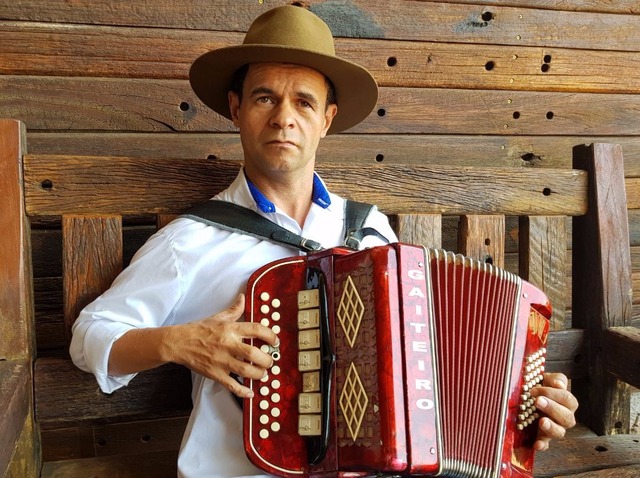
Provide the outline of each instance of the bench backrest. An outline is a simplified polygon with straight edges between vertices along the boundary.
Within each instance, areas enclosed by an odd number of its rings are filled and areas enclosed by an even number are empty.
[[[582,420],[600,434],[629,431],[629,387],[610,375],[640,385],[640,372],[628,364],[638,363],[640,338],[631,327],[631,271],[623,162],[620,148],[606,143],[574,148],[574,168],[543,169],[498,167],[429,166],[414,162],[408,164],[318,163],[317,169],[334,192],[353,199],[375,203],[392,218],[401,241],[451,249],[516,272],[545,291],[554,306],[548,368],[569,374],[581,402]],[[2,224],[14,229],[1,240],[0,261],[12,265],[2,286],[2,298],[13,297],[9,285],[20,281],[19,300],[3,299],[0,332],[18,335],[6,357],[19,360],[33,360],[33,327],[30,267],[29,222],[59,221],[62,232],[63,318],[55,327],[66,339],[79,310],[108,287],[125,263],[129,224],[164,224],[178,213],[224,189],[234,178],[241,163],[211,159],[169,159],[117,156],[28,155],[19,149],[25,134],[18,121],[2,120],[0,144],[14,146],[3,153]],[[35,368],[35,411],[41,431],[45,461],[87,457],[117,457],[121,464],[136,454],[152,458],[150,466],[157,471],[175,468],[175,454],[189,408],[189,376],[183,368],[169,366],[140,375],[132,385],[110,397],[97,393],[93,377],[77,370],[66,357],[38,358]],[[566,325],[570,315],[575,327]],[[635,362],[623,353],[633,353]]]

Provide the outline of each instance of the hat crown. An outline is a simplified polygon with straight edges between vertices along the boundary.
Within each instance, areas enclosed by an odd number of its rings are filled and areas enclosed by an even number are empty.
[[[314,14],[302,7],[288,5],[270,10],[258,17],[252,24],[247,33],[243,42],[244,45],[271,45],[316,52],[326,55],[335,56],[335,48],[332,34],[327,24]]]

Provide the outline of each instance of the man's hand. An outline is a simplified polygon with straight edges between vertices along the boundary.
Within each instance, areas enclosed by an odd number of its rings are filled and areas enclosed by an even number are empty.
[[[229,374],[233,373],[243,377],[259,380],[273,364],[272,357],[258,348],[244,343],[243,339],[256,338],[275,346],[278,341],[276,334],[269,328],[258,323],[237,322],[244,313],[245,297],[241,294],[233,306],[208,318],[184,324],[173,326],[165,346],[169,347],[169,356],[171,361],[181,364],[202,375],[218,382],[233,393],[242,398],[253,396],[251,390],[241,384]]]
[[[541,387],[534,387],[531,392],[532,396],[536,397],[535,407],[545,415],[540,418],[538,425],[538,434],[536,442],[534,444],[534,449],[538,451],[548,450],[551,439],[564,437],[567,429],[573,427],[576,423],[574,414],[578,407],[578,403],[575,397],[567,390],[568,380],[564,374],[558,373],[547,373],[544,377],[543,383]]]

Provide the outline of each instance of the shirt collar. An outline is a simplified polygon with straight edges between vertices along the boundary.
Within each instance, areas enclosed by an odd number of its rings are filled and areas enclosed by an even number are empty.
[[[329,207],[331,201],[328,190],[318,175],[314,171],[313,183],[312,201],[316,204],[325,209]],[[274,204],[266,198],[266,196],[245,176],[248,188],[259,210],[265,213],[273,213],[276,209]]]

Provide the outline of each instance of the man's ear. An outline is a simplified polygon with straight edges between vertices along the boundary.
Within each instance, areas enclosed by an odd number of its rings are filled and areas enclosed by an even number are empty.
[[[337,113],[337,108],[338,108],[336,104],[331,104],[327,106],[325,113],[325,124],[321,134],[321,138],[325,137],[332,123],[333,119]]]
[[[228,95],[230,114],[231,112],[231,118],[235,126],[238,127],[239,119],[240,99],[237,93],[233,92],[234,91],[229,91]]]

